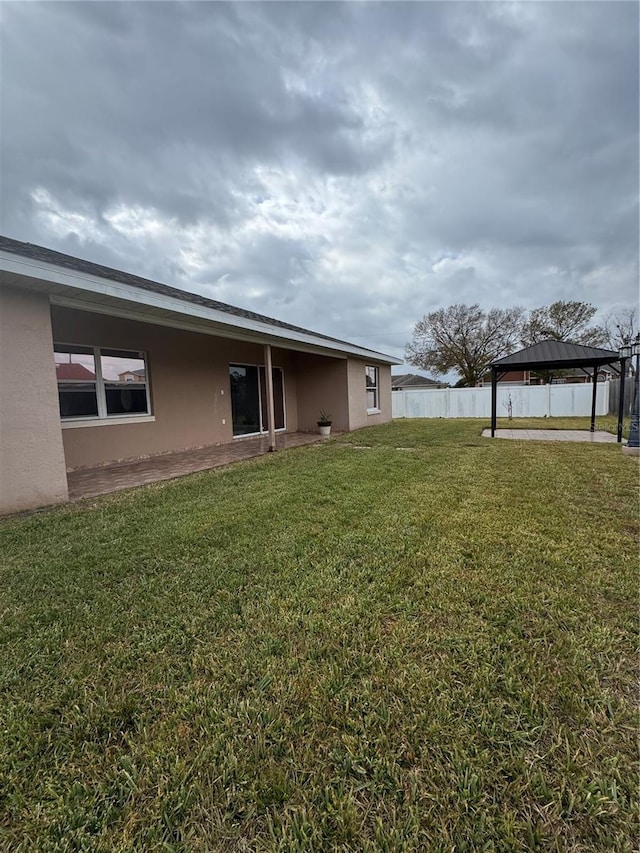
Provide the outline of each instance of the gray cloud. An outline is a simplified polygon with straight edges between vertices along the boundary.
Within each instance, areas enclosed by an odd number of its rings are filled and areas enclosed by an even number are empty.
[[[533,307],[560,298],[589,299],[605,313],[612,305],[637,301],[638,253],[638,6],[630,3],[220,3],[4,3],[2,41],[2,232],[122,268],[400,355],[414,323],[425,311],[457,301]]]

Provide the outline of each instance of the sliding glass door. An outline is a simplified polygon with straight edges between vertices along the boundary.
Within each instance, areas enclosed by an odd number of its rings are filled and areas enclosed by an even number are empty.
[[[230,365],[229,370],[230,378],[233,432],[233,436],[260,434],[268,431],[268,421],[265,367],[261,366],[243,365]],[[275,430],[285,429],[284,389],[283,372],[281,368],[273,368],[273,378],[275,419]]]
[[[254,366],[231,365],[229,369],[230,374],[233,435],[245,435],[259,433],[261,429],[261,423],[259,391],[258,368]]]

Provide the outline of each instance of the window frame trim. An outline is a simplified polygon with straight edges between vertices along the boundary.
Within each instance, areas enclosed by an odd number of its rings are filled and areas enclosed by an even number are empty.
[[[135,350],[109,346],[90,345],[74,342],[54,341],[53,345],[55,369],[55,356],[57,347],[71,348],[76,347],[81,350],[91,350],[94,360],[95,375],[96,399],[98,414],[94,415],[64,417],[60,414],[60,421],[63,428],[99,425],[115,425],[134,422],[155,422],[155,416],[152,412],[147,350]],[[146,403],[146,411],[133,413],[127,415],[121,413],[110,415],[107,410],[105,379],[102,372],[101,355],[101,350],[110,350],[114,352],[137,352],[141,354],[145,370],[145,383],[134,383],[138,386],[144,384]],[[56,376],[57,389],[61,383]]]
[[[94,416],[81,417],[75,418],[61,419],[61,429],[67,429],[98,426],[114,426],[135,423],[154,423],[156,419],[154,415],[116,415],[101,419]]]
[[[371,364],[365,364],[365,395],[372,390],[375,392],[375,403],[374,407],[367,407],[366,411],[368,416],[369,415],[381,414],[380,403],[380,377],[379,366]],[[375,370],[375,385],[370,387],[367,383],[368,374],[366,370],[371,369]]]
[[[253,367],[257,368],[258,374],[258,388],[259,410],[260,425],[262,428],[262,392],[260,384],[260,369],[262,368],[265,372],[266,378],[266,365],[258,363],[240,362],[229,362],[227,366],[227,376],[229,383],[229,392],[231,401],[231,381],[230,374],[232,366],[241,367]],[[286,395],[285,372],[284,367],[273,363],[272,370],[280,370],[282,379],[284,427],[275,428],[275,433],[283,433],[287,431],[287,406]],[[260,431],[252,433],[245,433],[232,436],[233,441],[269,435],[267,430],[260,429]],[[232,431],[233,429],[233,414],[232,416]]]

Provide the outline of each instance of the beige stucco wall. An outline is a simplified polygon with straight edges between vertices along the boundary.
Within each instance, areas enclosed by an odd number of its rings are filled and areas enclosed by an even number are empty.
[[[319,414],[322,409],[331,416],[335,430],[349,431],[347,359],[332,358],[302,353],[298,353],[296,357],[298,416],[299,429],[303,431],[316,431]]]
[[[262,345],[241,342],[150,324],[54,306],[52,310],[54,340],[58,342],[145,351],[147,358],[154,422],[100,425],[62,429],[67,468],[91,466],[105,462],[224,442],[233,441],[228,367],[230,363],[264,364],[264,349]],[[273,365],[284,368],[286,429],[291,432],[298,429],[297,389],[294,353],[273,348]]]
[[[296,358],[298,382],[298,421],[300,430],[315,430],[319,413],[322,408],[331,415],[335,430],[348,431],[386,422],[392,419],[391,366],[357,359],[334,359],[300,353]],[[379,370],[380,394],[380,412],[376,414],[367,414],[365,367],[370,364],[377,366]]]
[[[65,501],[68,497],[52,341],[49,300],[47,295],[0,286],[0,512],[7,513]]]
[[[365,361],[357,359],[349,359],[348,364],[349,414],[349,422],[351,430],[388,422],[392,419],[391,372],[391,366],[369,361]],[[379,404],[380,412],[375,414],[367,414],[366,391],[366,376],[365,369],[369,365],[378,367],[379,377]]]
[[[83,311],[49,305],[47,296],[5,287],[2,292],[1,317],[0,429],[2,436],[1,474],[2,508],[19,509],[67,499],[65,470],[233,440],[228,367],[230,363],[264,364],[264,346]],[[103,421],[69,428],[60,425],[52,342],[145,351],[147,359],[153,421],[114,424]],[[284,368],[286,430],[315,430],[320,409],[330,412],[336,430],[348,430],[391,420],[391,372],[389,366],[379,365],[381,414],[366,415],[365,360],[333,358],[273,348],[273,365]]]
[[[9,512],[64,501],[68,496],[65,470],[233,440],[228,364],[264,364],[264,346],[57,306],[50,307],[48,295],[4,286],[0,290],[0,512]],[[101,421],[83,426],[61,427],[52,342],[146,352],[153,421],[118,424]],[[315,431],[320,409],[330,412],[336,430],[349,430],[391,420],[391,368],[380,364],[380,414],[366,414],[365,360],[321,356],[273,348],[273,365],[284,369],[286,429]]]

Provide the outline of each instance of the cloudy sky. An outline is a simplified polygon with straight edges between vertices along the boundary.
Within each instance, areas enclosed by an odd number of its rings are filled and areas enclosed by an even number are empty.
[[[559,299],[589,300],[603,311],[638,302],[638,4],[631,2],[389,3],[25,3],[4,1],[1,8],[2,233],[122,269],[400,356],[414,324],[425,312],[457,302],[534,307]]]

